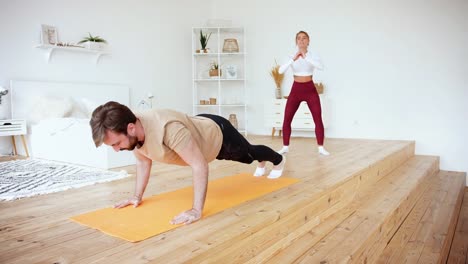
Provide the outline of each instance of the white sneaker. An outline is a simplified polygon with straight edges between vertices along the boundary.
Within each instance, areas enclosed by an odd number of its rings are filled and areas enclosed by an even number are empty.
[[[329,152],[325,150],[323,146],[319,146],[318,149],[318,153],[322,155],[327,156],[331,154]]]
[[[258,167],[257,167],[253,175],[255,177],[260,177],[264,175],[265,173],[265,167],[262,168]]]
[[[276,152],[280,154],[282,155],[285,154],[289,152],[289,147],[287,146],[282,146],[284,147],[280,150]]]
[[[282,176],[282,173],[285,165],[286,159],[286,157],[284,156],[282,156],[283,158],[280,164],[274,166],[269,175],[269,176],[266,177],[269,179],[276,179]]]

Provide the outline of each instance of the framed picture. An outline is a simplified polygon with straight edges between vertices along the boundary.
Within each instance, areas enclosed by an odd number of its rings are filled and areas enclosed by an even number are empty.
[[[45,24],[41,25],[41,44],[46,45],[55,45],[58,41],[58,36],[56,27],[48,25],[43,25]]]
[[[237,65],[227,65],[225,66],[225,70],[226,78],[229,79],[237,79]]]

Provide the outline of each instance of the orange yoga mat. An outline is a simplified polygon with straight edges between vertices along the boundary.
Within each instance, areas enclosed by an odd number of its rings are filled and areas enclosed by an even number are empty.
[[[131,242],[137,242],[159,234],[178,227],[179,225],[173,225],[169,223],[172,218],[182,212],[191,208],[192,204],[193,194],[192,186],[182,189],[157,195],[144,199],[142,203],[136,208],[129,206],[121,209],[107,208],[84,214],[72,217],[71,220],[92,228],[97,229],[107,234],[118,237]],[[283,177],[276,179],[268,179],[265,177],[255,177],[250,174],[244,173],[213,180],[208,183],[208,190],[202,219],[231,207],[235,206],[247,201],[257,198],[295,183],[300,180],[296,179]]]

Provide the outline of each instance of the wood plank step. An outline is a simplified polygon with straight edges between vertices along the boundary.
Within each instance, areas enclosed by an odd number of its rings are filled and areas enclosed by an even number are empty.
[[[372,263],[373,258],[369,258],[373,253],[381,252],[394,233],[403,221],[429,184],[429,180],[438,169],[439,162],[438,157],[415,156],[400,167],[365,190],[354,201],[349,209],[355,211],[328,234],[326,229],[321,232],[322,237],[317,236],[314,240],[308,241],[309,235],[300,239],[285,250],[268,261],[268,263],[334,263],[351,262]],[[301,256],[289,254],[294,247],[300,247],[306,249]],[[310,231],[315,234],[315,228]]]
[[[320,161],[322,165],[308,175],[303,175],[304,180],[295,185],[242,205],[238,207],[229,209],[215,216],[206,219],[196,226],[187,226],[140,243],[136,246],[125,245],[100,251],[100,253],[78,261],[77,263],[104,263],[117,260],[137,263],[142,260],[160,263],[180,263],[184,262],[201,263],[208,261],[212,263],[245,263],[273,245],[279,240],[284,238],[291,239],[308,231],[302,228],[305,224],[311,228],[317,225],[332,214],[342,210],[349,204],[360,189],[377,180],[398,167],[414,154],[414,142],[403,142],[397,145],[379,141],[365,147],[364,151],[346,153],[346,156]],[[374,150],[366,153],[370,146]],[[138,251],[136,255],[130,252]]]
[[[445,263],[447,258],[464,192],[465,180],[465,176],[461,173],[440,171],[431,183],[430,187],[423,195],[399,229],[378,259],[378,263]]]
[[[465,192],[463,201],[456,227],[456,228],[447,263],[454,264],[463,264],[468,263],[468,188],[465,188]]]
[[[361,191],[354,202],[339,212],[325,219],[321,224],[305,233],[302,237],[300,236],[295,239],[292,243],[288,243],[278,251],[273,255],[267,256],[263,256],[263,258],[256,258],[257,261],[267,263],[292,263],[299,260],[303,254],[345,220],[356,212],[357,208],[361,206],[363,202],[371,196],[376,194],[389,195],[394,188],[394,186],[403,185],[402,181],[409,178],[405,173],[401,173],[401,169],[395,171],[380,181],[369,186]],[[402,167],[417,167],[425,161],[418,156],[417,156],[410,162],[405,163]],[[433,164],[435,170],[438,164]],[[431,160],[428,161],[431,165]]]
[[[386,181],[387,184],[382,184],[383,180],[368,186],[367,188],[362,188],[356,197],[355,201],[338,212],[322,220],[318,226],[313,227],[309,227],[305,225],[300,228],[309,228],[301,234],[305,235],[293,237],[288,240],[284,240],[278,241],[275,249],[272,253],[272,247],[259,254],[248,263],[260,263],[264,262],[269,263],[290,263],[295,261],[305,252],[337,226],[354,213],[362,203],[362,201],[367,199],[372,193],[383,193],[390,186],[394,186],[399,177],[400,181],[406,178],[406,174],[401,174],[397,177],[393,176],[387,176]],[[417,157],[413,162],[423,163],[428,161]],[[438,166],[436,162],[434,165],[435,170]],[[428,162],[436,161],[434,158]],[[402,166],[410,166],[406,164]]]

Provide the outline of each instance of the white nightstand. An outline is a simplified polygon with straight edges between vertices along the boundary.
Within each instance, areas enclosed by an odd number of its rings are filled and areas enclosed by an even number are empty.
[[[20,135],[26,154],[27,158],[29,155],[26,143],[24,136],[27,133],[26,120],[18,119],[12,119],[10,120],[0,120],[0,136],[11,136],[12,142],[14,149],[14,154],[17,155],[17,151],[15,139],[15,136]]]

